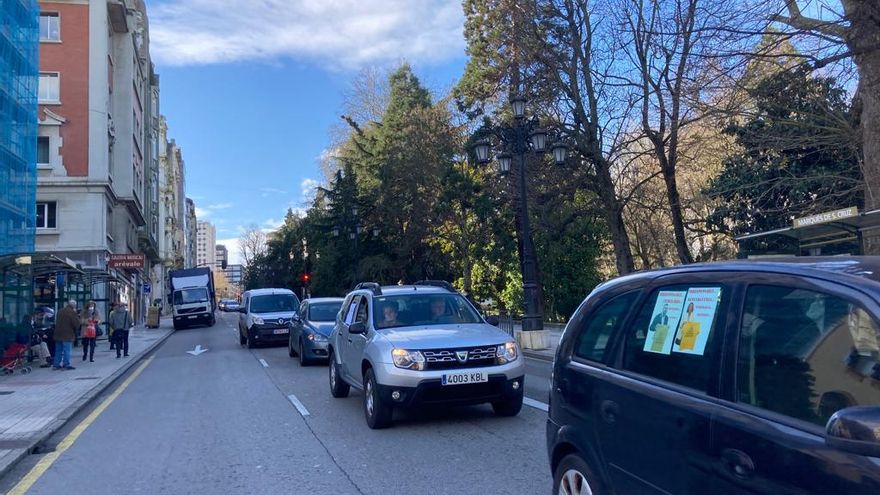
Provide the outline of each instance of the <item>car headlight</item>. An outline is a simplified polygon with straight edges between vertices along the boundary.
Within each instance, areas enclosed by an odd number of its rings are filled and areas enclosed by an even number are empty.
[[[253,318],[253,323],[257,325],[262,325],[264,324],[264,320],[261,317],[255,316]]]
[[[505,364],[513,361],[517,359],[518,355],[518,348],[516,342],[508,342],[498,346],[496,352],[496,359],[498,364]]]
[[[395,366],[403,369],[424,370],[425,368],[425,359],[423,354],[418,351],[410,351],[402,349],[394,349],[392,352],[392,359]]]
[[[307,336],[308,340],[319,343],[323,343],[328,341],[327,337],[321,334],[316,334],[312,333]]]

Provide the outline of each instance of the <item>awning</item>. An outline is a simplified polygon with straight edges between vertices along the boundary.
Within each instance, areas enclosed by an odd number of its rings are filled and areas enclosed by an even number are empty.
[[[879,209],[829,221],[796,227],[792,226],[768,231],[743,235],[735,238],[737,242],[760,239],[773,236],[779,236],[797,241],[802,249],[806,249],[843,242],[858,241],[861,232],[880,228],[880,209]]]
[[[62,259],[54,255],[46,253],[16,253],[7,255],[0,256],[0,270],[16,273],[23,276],[33,275],[38,276],[52,274],[59,272],[74,273],[84,273],[72,263]]]

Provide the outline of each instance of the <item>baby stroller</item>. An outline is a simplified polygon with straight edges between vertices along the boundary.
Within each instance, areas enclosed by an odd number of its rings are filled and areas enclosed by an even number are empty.
[[[5,375],[13,374],[17,369],[23,374],[29,374],[32,370],[27,361],[28,346],[22,344],[12,343],[4,352],[0,364]]]

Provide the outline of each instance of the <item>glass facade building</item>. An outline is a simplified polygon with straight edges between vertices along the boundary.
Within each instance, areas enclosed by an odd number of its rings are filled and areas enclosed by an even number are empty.
[[[37,117],[39,37],[39,6],[37,0],[1,0],[0,5],[0,255],[19,252],[30,252],[34,250],[36,211],[36,184],[37,178],[36,163],[38,122]]]

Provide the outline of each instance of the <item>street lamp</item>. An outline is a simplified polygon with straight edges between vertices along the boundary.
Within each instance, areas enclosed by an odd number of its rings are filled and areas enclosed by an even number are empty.
[[[522,320],[522,330],[527,331],[543,330],[543,320],[540,282],[538,275],[538,263],[528,217],[526,169],[526,154],[532,152],[539,154],[546,153],[549,144],[555,164],[560,165],[566,163],[568,147],[561,138],[558,130],[550,131],[541,127],[537,117],[526,119],[527,100],[522,94],[516,94],[509,99],[514,118],[512,125],[484,126],[479,132],[480,138],[474,141],[473,150],[477,163],[486,164],[491,160],[492,144],[493,137],[502,152],[496,156],[499,174],[504,178],[510,172],[514,157],[517,158],[518,176],[518,191],[520,206],[517,210],[517,217],[521,239],[521,266],[523,285],[525,313]],[[529,344],[533,343],[532,338],[524,339],[524,343]]]

